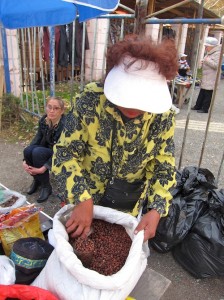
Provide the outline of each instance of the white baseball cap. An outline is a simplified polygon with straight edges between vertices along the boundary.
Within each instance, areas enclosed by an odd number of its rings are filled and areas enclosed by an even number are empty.
[[[104,93],[108,100],[114,104],[122,107],[136,109],[152,113],[163,113],[171,108],[172,104],[172,101],[166,78],[161,73],[160,75],[158,67],[154,62],[150,62],[143,60],[136,60],[130,67],[126,67],[135,59],[130,57],[126,57],[118,66],[113,67],[106,77],[104,85]]]
[[[204,45],[207,46],[214,46],[218,45],[218,40],[216,38],[212,37],[207,37],[205,40]]]

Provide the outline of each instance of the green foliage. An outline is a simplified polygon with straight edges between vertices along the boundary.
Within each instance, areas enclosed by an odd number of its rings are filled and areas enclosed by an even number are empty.
[[[50,96],[50,91],[51,90],[47,89],[45,91],[41,90],[37,90],[34,94],[28,93],[24,93],[22,99],[23,97],[22,106],[23,108],[27,108],[29,111],[33,111],[35,113],[39,115],[43,115],[44,113],[44,99],[48,99],[46,98]],[[65,104],[66,112],[68,112],[71,107],[71,101],[79,91],[79,84],[77,83],[73,83],[73,87],[69,82],[67,83],[59,83],[55,85],[55,96],[61,97],[64,100]],[[73,95],[72,99],[71,98],[71,91]]]
[[[1,137],[9,141],[13,141],[14,142],[18,140],[30,140],[36,132],[35,127],[38,121],[38,118],[31,115],[22,110],[20,106],[20,98],[15,96],[12,94],[4,94],[1,99],[2,100],[1,129]]]
[[[7,140],[12,141],[16,141],[21,140],[27,143],[31,140],[36,132],[39,118],[38,116],[44,115],[44,95],[46,99],[50,95],[50,91],[51,90],[47,89],[43,92],[42,90],[38,90],[33,94],[33,98],[31,93],[25,93],[22,95],[22,99],[11,94],[4,94],[2,98],[2,126],[1,137]],[[67,83],[60,83],[55,85],[55,96],[59,96],[65,101],[66,113],[68,112],[71,106],[71,92],[73,96],[72,101],[77,93],[79,93],[79,84],[75,82],[72,88],[69,82]],[[28,113],[32,111],[34,114]]]
[[[2,103],[1,126],[2,129],[10,127],[13,124],[19,120],[20,116],[20,99],[12,94],[3,94],[2,98],[1,99]]]

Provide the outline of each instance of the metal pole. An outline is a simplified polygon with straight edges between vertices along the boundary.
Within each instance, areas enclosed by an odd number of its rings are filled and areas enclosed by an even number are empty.
[[[211,102],[209,111],[208,118],[206,126],[205,135],[202,147],[199,163],[199,168],[201,165],[204,152],[205,144],[207,139],[208,131],[210,123],[211,115],[213,109],[214,103],[215,98],[219,81],[220,81],[220,77],[221,69],[220,67],[222,63],[224,47],[224,43],[222,43],[220,55],[219,59],[219,63],[218,65],[216,77],[214,89],[213,90]]]
[[[12,93],[16,94],[17,80],[16,81],[15,71],[16,69],[14,61],[15,62],[14,50],[12,44],[13,46],[12,39],[12,35],[11,32],[9,37],[10,39],[10,45],[11,55],[12,61],[13,77],[13,89]]]
[[[130,11],[129,12],[134,14],[136,12],[134,10],[124,5],[120,4],[119,3],[119,7],[120,7],[126,10],[126,11]]]
[[[40,72],[42,87],[42,91],[43,99],[44,107],[46,106],[46,102],[45,85],[45,81],[44,77],[43,64],[42,58],[41,47],[42,40],[41,39],[40,29],[39,27],[38,33],[39,51],[39,58]]]
[[[4,69],[5,77],[6,93],[11,93],[10,73],[9,70],[8,52],[7,43],[6,31],[4,27],[1,26],[1,30],[2,42],[3,53]]]
[[[50,37],[50,96],[55,96],[55,27],[49,27]]]
[[[32,109],[33,113],[35,108],[34,103],[34,95],[33,91],[34,93],[33,82],[33,74],[34,70],[33,72],[32,57],[32,47],[31,36],[30,34],[31,28],[28,28],[28,38],[29,54],[29,60],[30,66],[28,74],[29,74],[31,90],[32,107]]]
[[[223,153],[220,166],[218,172],[218,174],[216,179],[217,187],[218,185],[219,179],[221,174],[222,166],[223,168],[224,156],[224,150]]]
[[[104,46],[103,56],[102,65],[102,73],[101,78],[104,79],[106,71],[106,56],[108,44],[109,38],[109,33],[110,23],[110,19],[108,19],[107,25],[106,36]]]
[[[95,60],[96,46],[97,31],[98,27],[98,19],[95,19],[94,35],[93,41],[94,41],[93,43],[93,47],[91,61],[91,70],[90,81],[94,80],[93,79],[93,75],[94,65]]]
[[[149,24],[224,24],[224,16],[221,17],[223,18],[218,18],[210,19],[212,18],[200,19],[179,19],[159,19],[155,18],[147,19],[144,21],[144,23]]]
[[[35,26],[33,29],[33,80],[34,96],[36,98],[34,98],[36,102],[36,108],[38,112],[38,114],[40,114],[40,110],[38,98],[37,94],[36,85],[36,43],[37,39],[36,35],[37,31],[36,33],[37,28]]]
[[[23,86],[22,79],[22,65],[21,54],[19,44],[20,46],[19,32],[18,30],[16,31],[17,45],[18,58],[19,62],[19,71],[20,77],[19,75],[20,83],[20,102],[22,107],[24,107],[23,94],[23,89],[22,84]]]
[[[25,35],[24,33],[25,29],[21,29],[21,38],[22,48],[23,66],[24,64],[23,71],[23,84],[26,95],[26,109],[29,109],[28,92],[28,83],[29,85],[28,78],[28,70],[26,60],[26,53],[25,49],[26,49],[25,39]]]
[[[105,14],[107,15],[103,15],[96,18],[101,19],[123,19],[123,18],[127,19],[131,18],[135,18],[135,14],[118,14],[120,15],[116,14]]]
[[[119,39],[120,41],[124,39],[124,19],[122,19],[121,22],[120,36]]]
[[[74,85],[74,70],[75,54],[75,37],[76,25],[75,27],[76,23],[76,19],[74,22],[73,20],[72,27],[72,60],[71,77],[71,89],[70,102],[72,108],[73,105],[73,101]]]
[[[184,131],[183,139],[182,143],[181,152],[179,160],[178,169],[180,169],[182,164],[183,156],[185,148],[187,137],[187,133],[190,117],[192,103],[193,99],[193,95],[195,86],[197,70],[198,59],[199,51],[200,40],[198,38],[198,43],[196,53],[196,63],[194,64],[193,73],[193,78],[191,94],[190,99],[188,106],[186,121]]]
[[[84,72],[85,64],[84,65],[85,61],[85,47],[86,31],[86,22],[83,22],[83,27],[82,44],[82,56],[81,67],[81,71],[80,78],[81,76],[80,85],[80,90],[83,91],[84,87],[84,74],[85,76]]]

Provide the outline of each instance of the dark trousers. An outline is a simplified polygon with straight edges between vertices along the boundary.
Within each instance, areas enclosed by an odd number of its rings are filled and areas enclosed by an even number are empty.
[[[213,91],[214,90],[210,90],[200,89],[200,90],[196,103],[195,108],[198,110],[203,110],[207,112],[208,112],[210,105],[212,97]]]
[[[27,164],[34,167],[39,168],[43,166],[49,159],[53,154],[53,150],[48,148],[43,147],[38,145],[30,145],[24,149],[24,158]],[[42,174],[40,174],[33,176],[35,180],[39,181],[40,182],[42,186],[50,184],[49,183],[49,171],[47,170]]]

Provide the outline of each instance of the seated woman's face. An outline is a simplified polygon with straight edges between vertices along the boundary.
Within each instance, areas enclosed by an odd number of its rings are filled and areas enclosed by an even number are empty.
[[[46,107],[46,111],[48,119],[52,121],[52,122],[56,120],[60,119],[61,115],[64,113],[64,109],[60,106],[60,102],[58,100],[52,99],[48,101]]]
[[[146,112],[136,109],[128,108],[120,107],[122,106],[117,106],[117,107],[122,113],[124,115],[129,118],[135,118],[139,116],[144,114]]]

